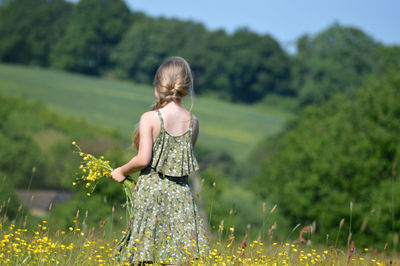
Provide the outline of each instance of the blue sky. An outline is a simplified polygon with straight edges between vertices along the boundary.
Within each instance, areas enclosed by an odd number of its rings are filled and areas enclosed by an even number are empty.
[[[188,0],[125,0],[132,10],[141,11],[153,17],[164,16],[201,22],[210,30],[222,28],[230,33],[239,27],[245,27],[262,34],[267,33],[277,39],[284,48],[290,51],[294,51],[294,41],[302,34],[315,34],[323,30],[336,21],[342,25],[358,27],[378,41],[392,45],[400,45],[400,0],[394,0],[274,0],[202,0],[198,1]]]

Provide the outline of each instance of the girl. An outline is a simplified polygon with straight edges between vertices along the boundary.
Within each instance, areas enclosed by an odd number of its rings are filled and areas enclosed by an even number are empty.
[[[154,80],[156,103],[151,111],[145,113],[141,116],[139,126],[134,135],[134,143],[139,153],[124,165],[114,170],[111,174],[112,178],[118,182],[123,182],[126,176],[136,171],[141,172],[133,193],[133,215],[130,219],[128,229],[117,246],[118,257],[121,261],[135,264],[140,263],[155,263],[178,264],[193,258],[198,258],[203,255],[207,255],[208,249],[207,237],[190,189],[187,176],[198,169],[198,164],[193,153],[193,147],[196,142],[199,130],[199,124],[197,118],[182,106],[182,98],[188,95],[192,95],[193,80],[190,68],[187,62],[182,57],[170,57],[157,70]]]

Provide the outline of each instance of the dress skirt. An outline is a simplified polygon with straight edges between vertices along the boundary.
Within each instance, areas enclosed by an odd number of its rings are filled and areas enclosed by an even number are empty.
[[[178,177],[170,177],[160,174],[153,169],[149,168],[141,172],[133,192],[133,197],[132,216],[129,221],[128,229],[117,245],[116,252],[117,260],[121,262],[136,263],[140,262],[159,263],[177,264],[208,255],[208,239],[204,228],[203,223],[194,200],[188,180],[188,176]]]

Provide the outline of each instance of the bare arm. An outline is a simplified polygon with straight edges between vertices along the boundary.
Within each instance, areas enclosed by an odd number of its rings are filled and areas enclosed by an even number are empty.
[[[196,116],[193,115],[193,137],[192,142],[194,148],[195,145],[198,137],[199,131],[199,122]]]
[[[140,142],[139,147],[138,154],[132,158],[129,162],[124,165],[120,167],[115,169],[111,174],[113,179],[118,182],[123,182],[128,175],[134,172],[138,171],[142,169],[148,165],[151,159],[152,153],[152,144],[153,140],[152,135],[152,131],[151,116],[150,112],[142,114],[140,121],[139,127],[140,137]]]

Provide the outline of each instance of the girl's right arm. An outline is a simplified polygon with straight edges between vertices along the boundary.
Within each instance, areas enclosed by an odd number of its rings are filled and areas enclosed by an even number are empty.
[[[141,117],[139,127],[140,136],[140,140],[138,154],[132,158],[129,162],[124,165],[120,167],[115,169],[111,174],[113,179],[118,182],[123,182],[128,175],[134,172],[139,171],[144,168],[148,165],[151,159],[152,151],[152,145],[153,141],[152,134],[151,113],[146,111]]]

